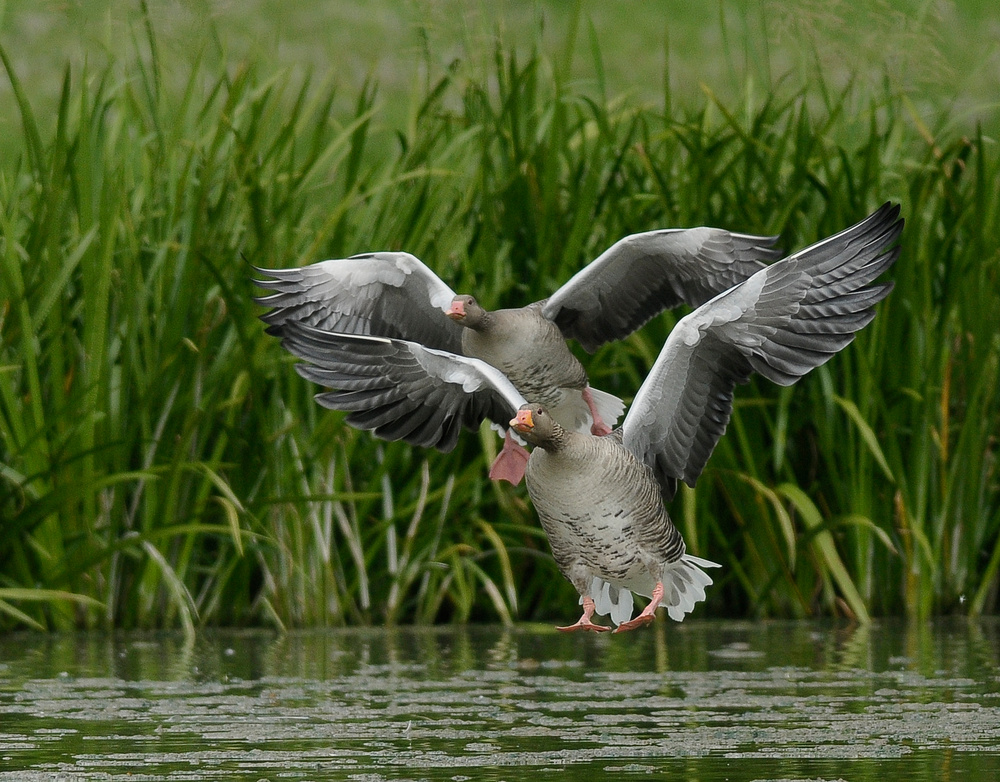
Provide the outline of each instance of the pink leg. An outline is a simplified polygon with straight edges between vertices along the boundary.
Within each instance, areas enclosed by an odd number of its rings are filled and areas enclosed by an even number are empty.
[[[562,632],[573,632],[583,630],[595,632],[606,632],[612,628],[595,624],[590,621],[595,611],[595,605],[593,599],[589,597],[583,597],[583,603],[584,611],[582,617],[573,625],[557,627],[556,629]]]
[[[520,483],[523,478],[529,456],[528,452],[514,441],[509,431],[505,435],[504,446],[490,467],[489,476],[491,480],[505,480],[516,486]]]
[[[584,400],[590,410],[593,419],[593,423],[591,429],[592,434],[599,436],[607,435],[613,430],[603,420],[598,411],[589,386],[585,386],[581,392]]]
[[[662,582],[658,582],[655,587],[650,602],[638,616],[631,620],[621,624],[613,631],[616,633],[635,629],[642,626],[653,622],[656,609],[663,597],[664,589]]]

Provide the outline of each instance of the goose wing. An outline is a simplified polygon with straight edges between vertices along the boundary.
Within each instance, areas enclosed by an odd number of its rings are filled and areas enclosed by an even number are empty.
[[[845,347],[874,316],[874,305],[888,295],[893,283],[870,284],[896,260],[899,250],[896,246],[903,225],[898,206],[886,204],[865,220],[762,270],[684,317],[671,333],[651,371],[638,392],[622,425],[624,445],[654,470],[666,496],[671,496],[679,479],[693,486],[727,425],[732,409],[734,387],[756,372],[781,385],[789,385]]]
[[[377,252],[324,261],[293,269],[265,269],[254,267],[256,271],[274,279],[254,281],[257,286],[276,292],[254,299],[257,303],[272,308],[260,318],[269,325],[268,333],[280,336],[287,322],[295,321],[327,331],[402,339],[457,353],[461,352],[461,327],[444,315],[455,295],[454,291],[414,255],[403,252]]]
[[[453,449],[462,427],[477,429],[482,421],[488,419],[503,431],[525,400],[500,371],[480,360],[438,350],[405,340],[328,332],[294,321],[288,321],[282,327],[282,345],[294,355],[309,363],[296,365],[296,370],[306,379],[331,389],[316,395],[317,402],[327,408],[349,412],[346,422],[356,428],[367,430],[385,440],[403,440],[414,445],[447,451]]]
[[[576,339],[590,353],[606,342],[623,338],[664,310],[684,303],[697,306],[749,277],[780,256],[780,251],[773,248],[777,238],[734,233],[719,228],[699,227],[688,229],[665,229],[630,235],[617,242],[569,280],[544,302],[543,314],[558,325],[566,337]]]

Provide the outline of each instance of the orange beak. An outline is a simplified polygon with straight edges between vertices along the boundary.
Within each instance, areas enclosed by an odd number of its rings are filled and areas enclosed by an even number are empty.
[[[517,430],[522,432],[532,430],[534,425],[530,408],[523,410],[519,410],[514,418],[510,420],[509,424]]]
[[[446,315],[450,318],[457,321],[465,318],[466,314],[464,308],[464,303],[458,299],[452,302],[450,309],[447,311]]]

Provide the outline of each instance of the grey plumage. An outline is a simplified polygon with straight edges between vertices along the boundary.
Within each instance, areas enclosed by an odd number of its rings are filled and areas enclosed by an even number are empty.
[[[887,204],[866,219],[763,270],[684,317],[672,331],[622,425],[624,445],[655,472],[667,498],[672,497],[677,479],[693,485],[729,422],[735,385],[747,382],[754,371],[781,385],[790,385],[809,370],[823,364],[852,341],[856,333],[874,318],[874,305],[889,295],[893,283],[869,284],[894,263],[900,250],[895,246],[903,226],[898,207]]]
[[[414,445],[446,451],[453,449],[462,426],[475,430],[483,420],[490,420],[499,428],[506,429],[512,410],[524,403],[524,398],[502,373],[487,363],[400,340],[327,332],[290,320],[283,327],[283,345],[295,356],[312,363],[295,365],[298,373],[308,380],[332,389],[316,395],[317,402],[327,408],[348,412],[347,423],[389,441],[402,440]]]
[[[566,431],[553,421],[545,421],[545,409],[527,404],[533,413],[534,434],[520,433],[534,448],[525,475],[528,492],[559,568],[580,594],[593,597],[598,615],[610,614],[617,625],[631,618],[632,601],[628,599],[628,613],[615,611],[617,601],[609,594],[604,605],[603,589],[651,596],[658,581],[672,582],[663,602],[678,621],[704,596],[704,588],[713,581],[701,571],[700,594],[685,601],[685,583],[696,583],[680,531],[673,525],[660,497],[660,488],[648,469],[621,445],[621,429],[605,437],[594,437]],[[671,573],[676,570],[679,583],[673,587]],[[701,559],[702,567],[716,566]]]
[[[678,479],[693,485],[730,420],[735,386],[755,372],[786,386],[842,349],[874,317],[874,306],[889,294],[893,284],[873,282],[896,261],[902,225],[898,207],[887,204],[860,223],[765,268],[695,309],[676,324],[619,429],[604,438],[573,432],[560,425],[541,404],[526,404],[505,377],[487,364],[442,351],[430,351],[430,360],[417,359],[425,349],[411,343],[329,334],[299,326],[286,332],[284,345],[316,366],[300,370],[309,378],[347,392],[322,401],[340,409],[373,413],[366,421],[382,437],[424,431],[445,406],[444,419],[470,425],[486,418],[500,424],[505,415],[526,440],[535,445],[526,472],[529,493],[550,541],[556,562],[581,594],[589,630],[588,599],[620,625],[632,614],[631,592],[649,595],[661,583],[668,613],[679,621],[703,596],[711,580],[701,569],[716,565],[687,554],[681,536],[670,520],[662,501],[672,496]],[[372,383],[374,397],[360,397],[356,384]],[[652,615],[649,608],[628,626]]]
[[[463,325],[462,348],[465,355],[483,360],[502,371],[525,397],[546,405],[562,425],[576,431],[589,432],[594,419],[583,396],[584,388],[593,397],[601,420],[615,423],[625,408],[617,397],[589,388],[585,369],[568,348],[562,334],[553,322],[542,316],[540,304],[536,303],[520,308],[486,311],[472,297],[467,295],[456,298],[453,310],[461,313]]]
[[[622,445],[621,428],[602,438],[566,431],[539,406],[529,404],[521,407],[519,422],[526,411],[530,413],[530,428],[515,427],[534,448],[525,473],[526,486],[559,568],[582,596],[594,599],[596,614],[608,615],[618,626],[632,618],[631,592],[651,597],[658,583],[665,585],[661,603],[677,622],[706,596],[704,590],[713,580],[700,569],[719,566],[715,563],[689,556],[680,533],[670,519],[662,501],[660,488],[649,469]]]
[[[563,425],[583,432],[603,420],[613,425],[625,407],[617,397],[594,391],[592,408],[583,393],[588,388],[585,370],[565,344],[565,338],[575,337],[591,353],[603,343],[626,336],[659,312],[684,302],[694,306],[750,276],[780,254],[772,247],[777,237],[759,237],[706,227],[653,231],[628,236],[613,245],[546,300],[520,308],[486,312],[470,297],[463,297],[469,317],[460,317],[461,325],[441,316],[457,295],[420,260],[405,252],[368,253],[287,270],[256,269],[275,279],[254,281],[275,293],[255,299],[272,310],[262,315],[270,333],[281,336],[287,323],[296,322],[328,331],[400,339],[485,360],[503,371],[526,397],[547,403]]]
[[[716,228],[699,227],[687,229],[665,229],[631,235],[621,239],[544,301],[542,314],[556,324],[567,338],[574,338],[591,354],[603,344],[624,338],[659,313],[684,303],[695,307],[748,278],[782,255],[774,246],[778,238],[735,233]]]
[[[456,294],[416,257],[404,252],[376,252],[356,255],[346,259],[328,260],[297,268],[283,269],[254,269],[275,279],[255,280],[255,285],[275,292],[269,295],[255,298],[256,302],[272,309],[260,316],[269,326],[267,332],[280,337],[287,322],[296,322],[328,331],[409,340],[432,348],[461,352],[462,327],[442,315]]]

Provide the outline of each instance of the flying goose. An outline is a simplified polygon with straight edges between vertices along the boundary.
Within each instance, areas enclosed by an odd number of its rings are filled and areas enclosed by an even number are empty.
[[[275,279],[254,281],[259,286],[276,292],[255,300],[272,309],[260,317],[269,325],[268,332],[281,336],[287,323],[296,322],[328,331],[399,339],[483,360],[501,370],[526,398],[545,404],[562,426],[576,431],[608,434],[625,407],[619,398],[590,387],[584,368],[564,342],[572,337],[591,353],[608,341],[621,339],[664,310],[685,303],[696,306],[755,273],[781,254],[773,246],[777,238],[734,233],[718,228],[699,227],[688,229],[665,229],[630,235],[614,244],[549,297],[521,308],[487,311],[470,295],[458,295],[418,258],[406,252],[375,252],[285,270],[254,268]],[[520,483],[528,453],[518,446],[507,429],[503,448],[490,470],[490,478]]]
[[[399,339],[329,333],[289,320],[282,334],[285,348],[308,363],[295,366],[301,376],[331,389],[315,397],[322,406],[349,411],[348,423],[383,438],[446,449],[453,445],[462,426],[475,428],[484,420],[513,427],[533,448],[526,467],[526,485],[561,571],[579,592],[584,613],[576,623],[559,629],[605,631],[611,628],[592,622],[594,614],[609,615],[620,633],[651,622],[660,604],[678,622],[702,599],[712,580],[703,570],[717,564],[689,555],[663,504],[673,496],[679,479],[693,486],[730,420],[735,386],[756,372],[781,385],[789,385],[845,347],[874,316],[874,306],[889,294],[893,284],[872,282],[895,262],[903,223],[897,206],[886,204],[858,224],[769,266],[682,317],[670,334],[620,427],[605,437],[565,429],[543,405],[527,401],[502,372],[480,360]],[[632,592],[651,598],[644,610],[633,620]]]

